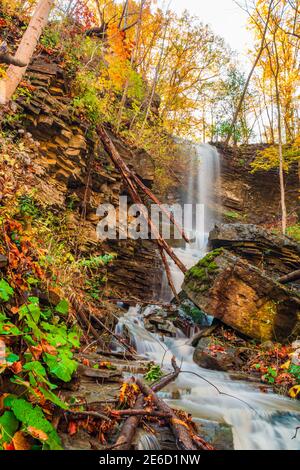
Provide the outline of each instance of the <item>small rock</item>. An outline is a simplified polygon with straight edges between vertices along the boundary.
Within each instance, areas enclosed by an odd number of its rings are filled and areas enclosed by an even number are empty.
[[[261,347],[262,350],[267,351],[272,351],[274,349],[274,345],[272,341],[266,341],[262,343],[260,347]]]
[[[242,361],[236,356],[236,348],[231,347],[227,347],[213,348],[214,344],[210,338],[202,338],[195,349],[193,357],[194,362],[198,364],[202,368],[221,371],[227,371],[235,367],[235,366],[240,365]]]

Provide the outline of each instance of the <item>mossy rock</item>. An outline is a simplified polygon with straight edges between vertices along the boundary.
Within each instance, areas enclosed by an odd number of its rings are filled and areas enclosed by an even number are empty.
[[[291,289],[280,284],[270,276],[265,274],[263,270],[252,265],[240,257],[234,255],[225,249],[220,249],[210,253],[187,273],[183,286],[183,290],[194,304],[207,314],[211,315],[245,335],[261,341],[270,341],[287,342],[300,335],[300,300]],[[202,269],[205,270],[206,277],[203,274]]]

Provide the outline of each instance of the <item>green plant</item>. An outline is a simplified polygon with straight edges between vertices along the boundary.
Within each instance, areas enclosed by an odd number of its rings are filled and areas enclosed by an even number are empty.
[[[59,45],[61,40],[59,31],[49,27],[44,29],[43,34],[40,40],[41,44],[45,47],[49,49],[55,49]]]
[[[104,255],[96,256],[92,256],[88,259],[79,260],[77,265],[91,269],[96,269],[100,267],[108,265],[109,263],[115,259],[116,259],[117,255],[116,253],[109,253]]]
[[[14,290],[12,288],[5,279],[1,279],[0,282],[0,300],[4,301],[8,301],[13,294],[14,294]]]
[[[149,382],[152,382],[157,380],[161,378],[163,374],[161,369],[159,365],[157,364],[152,364],[154,363],[148,365],[149,368],[147,372],[144,376],[145,380]]]
[[[11,441],[14,434],[19,427],[26,433],[30,435],[41,443],[44,450],[61,450],[62,447],[60,439],[53,425],[46,419],[42,410],[39,406],[34,406],[24,399],[9,395],[4,400],[4,406],[11,410],[4,413],[0,419],[0,429],[2,426],[2,443],[0,439],[0,445]]]
[[[268,367],[267,373],[264,374],[262,378],[263,378],[263,380],[269,384],[274,384],[277,376],[277,370],[271,367]]]
[[[224,213],[224,217],[231,219],[237,219],[235,220],[241,219],[241,215],[238,213],[234,211],[225,211]]]
[[[299,223],[297,224],[296,224],[287,228],[287,235],[292,238],[294,238],[299,244],[300,242],[300,223]]]
[[[41,216],[41,212],[37,206],[35,201],[31,195],[26,194],[21,196],[18,199],[18,206],[22,216],[23,215],[24,215],[32,217],[33,219],[37,219]]]

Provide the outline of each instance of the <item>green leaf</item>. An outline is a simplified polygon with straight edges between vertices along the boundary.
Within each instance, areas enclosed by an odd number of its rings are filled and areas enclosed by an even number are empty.
[[[65,350],[60,352],[58,356],[54,356],[47,353],[43,355],[44,362],[46,363],[51,373],[60,379],[65,382],[69,382],[72,378],[73,374],[77,368],[77,362],[71,359],[70,354],[72,358],[72,352]]]
[[[62,299],[55,308],[55,311],[63,315],[67,315],[69,310],[69,304],[67,300],[63,299]]]
[[[42,364],[38,361],[33,361],[28,363],[23,366],[23,370],[29,371],[33,371],[36,375],[43,377],[47,376],[46,375],[46,371]]]
[[[9,443],[12,439],[19,426],[19,423],[16,418],[14,414],[10,411],[5,411],[3,415],[0,418],[0,449],[3,445],[3,443]]]
[[[51,423],[46,419],[41,408],[38,406],[33,407],[30,403],[23,399],[16,398],[11,400],[11,408],[16,418],[21,421],[26,431],[34,437],[38,439],[35,433],[33,434],[30,428],[34,428],[35,430],[43,432],[47,437],[46,441],[39,439],[51,450],[61,450],[62,448],[60,439]]]
[[[79,348],[80,346],[80,336],[78,332],[76,331],[70,331],[68,334],[68,339],[69,343],[76,348]]]
[[[6,362],[14,364],[13,363],[19,360],[19,356],[15,354],[11,353],[6,357]]]
[[[13,323],[7,322],[6,323],[0,324],[0,335],[9,335],[16,336],[22,334],[22,333]]]
[[[31,319],[37,324],[39,320],[41,312],[38,304],[34,303],[29,303],[31,304],[25,304],[19,308],[19,314],[21,320],[25,316],[28,320],[32,320]]]
[[[7,302],[14,293],[14,291],[10,285],[3,279],[1,279],[0,282],[0,299]]]
[[[68,404],[64,402],[57,396],[52,392],[49,390],[44,389],[43,387],[39,387],[39,389],[43,394],[45,398],[53,403],[59,407],[65,410],[69,409],[69,408]]]
[[[37,382],[41,382],[47,384],[47,385],[51,390],[57,388],[57,386],[48,381],[46,371],[43,365],[38,361],[33,361],[28,363],[23,366],[23,370],[28,371],[29,371],[29,380],[32,386],[36,386]]]

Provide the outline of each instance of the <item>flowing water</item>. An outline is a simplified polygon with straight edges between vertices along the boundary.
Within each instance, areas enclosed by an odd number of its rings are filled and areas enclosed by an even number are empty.
[[[208,144],[202,144],[200,145],[191,145],[191,158],[189,158],[186,182],[186,186],[180,191],[180,202],[182,206],[189,204],[193,205],[193,216],[190,222],[185,223],[185,231],[192,243],[187,243],[183,242],[181,246],[173,248],[174,252],[187,268],[189,268],[196,264],[206,253],[209,232],[217,221],[215,206],[216,200],[215,194],[220,181],[220,165],[219,156],[217,150]],[[175,287],[178,293],[180,291],[183,280],[183,274],[169,257],[168,259]],[[161,292],[160,296],[161,300],[168,301],[172,300],[172,293],[169,287],[166,275],[164,275]],[[197,220],[196,217],[196,209],[197,211]]]
[[[146,330],[144,326],[144,320],[156,307],[151,305],[145,309],[138,306],[130,308],[126,315],[122,317],[115,331],[122,336],[125,329],[138,353],[146,358],[154,361],[166,369],[170,366],[171,357],[174,355],[183,372],[174,383],[161,393],[171,406],[181,408],[192,414],[194,419],[201,418],[226,423],[232,426],[235,449],[246,450],[264,449],[268,450],[285,449],[300,449],[300,435],[294,439],[296,426],[300,426],[300,409],[299,402],[273,393],[262,393],[257,385],[249,382],[233,380],[225,373],[203,369],[193,362],[193,348],[188,344],[188,340],[179,330],[176,338],[161,337]],[[192,160],[189,170],[187,190],[182,202],[196,202],[204,205],[204,217],[201,231],[191,229],[195,239],[193,246],[187,245],[176,249],[176,253],[188,267],[193,265],[206,253],[208,234],[215,221],[211,188],[219,182],[219,164],[217,151],[209,145],[196,146],[196,158]],[[148,435],[143,435],[139,443],[140,448],[156,448],[156,441]],[[182,280],[181,273],[170,263],[173,275],[179,290]],[[169,294],[165,285],[162,291],[164,301]]]

